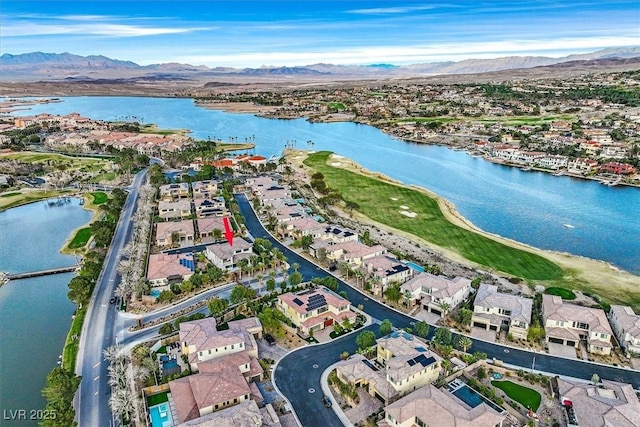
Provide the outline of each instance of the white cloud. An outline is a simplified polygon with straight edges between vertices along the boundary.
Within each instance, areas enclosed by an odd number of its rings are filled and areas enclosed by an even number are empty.
[[[377,8],[357,9],[349,10],[345,12],[353,14],[372,15],[399,14],[403,14],[426,10],[434,9],[436,6],[429,5],[420,5],[416,6],[408,6],[386,7]]]

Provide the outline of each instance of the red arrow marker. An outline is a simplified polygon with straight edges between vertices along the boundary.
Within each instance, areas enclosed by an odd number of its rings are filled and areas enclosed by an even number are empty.
[[[231,247],[233,243],[233,238],[234,234],[232,229],[231,228],[229,220],[229,217],[224,217],[223,220],[224,225],[225,229],[224,234],[225,237],[228,241],[230,245]]]

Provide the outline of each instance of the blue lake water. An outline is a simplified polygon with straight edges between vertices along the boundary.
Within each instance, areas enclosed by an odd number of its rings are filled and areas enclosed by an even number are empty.
[[[127,97],[68,97],[62,103],[37,105],[30,110],[18,111],[16,116],[45,112],[63,115],[74,111],[95,119],[114,120],[127,116],[135,116],[147,123],[154,123],[163,128],[189,128],[195,138],[228,140],[232,137],[242,142],[255,136],[256,153],[267,156],[278,155],[287,144],[303,149],[328,150],[353,159],[366,168],[383,173],[407,184],[420,185],[453,202],[461,214],[483,230],[544,249],[565,252],[605,261],[640,275],[640,190],[636,188],[608,187],[594,182],[536,172],[527,172],[491,163],[445,147],[408,143],[391,138],[373,127],[351,123],[311,123],[303,119],[289,120],[266,119],[244,114],[235,114],[201,108],[188,99]]]
[[[63,274],[11,281],[0,288],[0,389],[0,408],[6,411],[23,409],[27,411],[44,409],[45,401],[41,394],[47,375],[55,366],[62,351],[75,307],[67,298],[68,284],[74,274]],[[90,220],[91,213],[81,208],[77,199],[71,199],[70,203],[59,206],[49,206],[47,202],[39,202],[0,212],[0,271],[17,273],[73,265],[76,261],[74,257],[59,254],[59,250],[72,231]],[[38,421],[27,420],[13,421],[5,420],[0,424],[11,426],[36,426]]]

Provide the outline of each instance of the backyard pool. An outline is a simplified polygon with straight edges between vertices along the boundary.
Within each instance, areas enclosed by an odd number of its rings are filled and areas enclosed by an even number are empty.
[[[497,412],[501,413],[505,410],[493,402],[487,399],[466,384],[464,384],[451,393],[464,402],[472,408],[474,408],[484,402]]]
[[[169,427],[173,426],[173,422],[171,414],[168,403],[163,403],[149,408],[151,419],[151,427]]]
[[[160,296],[161,291],[157,289],[152,289],[150,292],[150,296],[155,297],[153,298],[158,298],[159,294]]]
[[[405,261],[406,265],[410,267],[412,269],[420,273],[424,272],[425,271],[424,268],[410,261]]]

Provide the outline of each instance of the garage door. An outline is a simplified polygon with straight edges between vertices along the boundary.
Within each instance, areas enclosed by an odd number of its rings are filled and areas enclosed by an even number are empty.
[[[475,327],[479,327],[483,329],[486,329],[486,325],[482,323],[477,322],[473,322],[473,326]]]
[[[576,342],[574,341],[570,341],[570,340],[566,342],[566,344],[567,346],[576,347]]]
[[[442,312],[440,310],[434,309],[432,307],[431,312],[431,313],[435,314],[439,316],[442,316]]]
[[[563,344],[564,344],[564,340],[557,338],[550,337],[549,340],[550,343]]]

